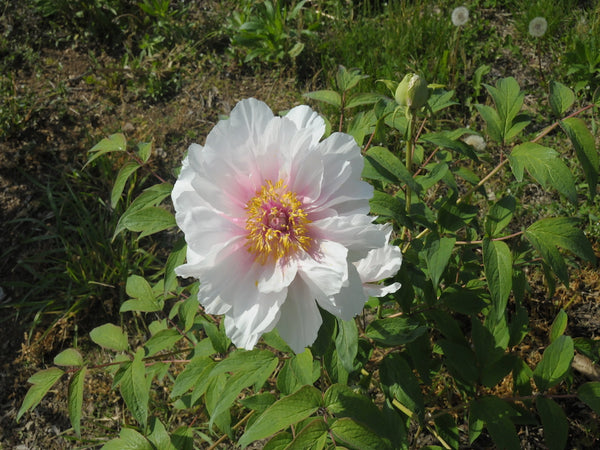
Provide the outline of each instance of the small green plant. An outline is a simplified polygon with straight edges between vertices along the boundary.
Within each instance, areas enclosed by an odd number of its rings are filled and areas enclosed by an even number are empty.
[[[567,53],[565,58],[568,69],[567,74],[575,81],[575,92],[589,92],[592,97],[600,85],[600,41],[593,36],[588,39],[584,40],[580,38],[576,38],[573,49]]]
[[[264,62],[281,62],[289,64],[302,52],[305,46],[302,38],[313,34],[310,28],[304,29],[301,19],[302,9],[307,0],[301,1],[294,5],[290,9],[279,0],[274,3],[268,0],[247,8],[245,12],[234,11],[230,26],[233,36],[230,41],[234,48],[239,47],[246,49],[244,62],[249,62],[257,58]]]

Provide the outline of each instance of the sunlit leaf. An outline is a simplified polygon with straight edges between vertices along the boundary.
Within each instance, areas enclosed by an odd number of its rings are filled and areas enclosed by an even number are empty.
[[[574,355],[574,345],[570,336],[559,336],[559,337],[546,348],[543,354],[542,359],[533,371],[533,377],[538,388],[543,393],[560,382],[567,374],[570,368]]]
[[[112,324],[105,324],[95,328],[90,333],[90,338],[94,342],[102,347],[118,351],[123,351],[127,350],[129,346],[127,336],[120,327]]]
[[[86,373],[86,367],[83,367],[73,374],[70,381],[68,391],[68,402],[69,418],[74,429],[77,435],[81,437],[81,430],[80,423],[81,423],[83,399],[84,385],[84,381]]]
[[[256,440],[265,438],[311,415],[321,406],[322,402],[321,394],[317,389],[312,386],[305,386],[292,394],[282,398],[265,410],[261,415],[245,432],[237,442],[242,448]]]
[[[28,379],[28,383],[34,384],[29,389],[17,414],[16,421],[20,419],[25,412],[36,407],[50,389],[60,378],[64,372],[58,368],[52,368],[43,370],[36,373]]]

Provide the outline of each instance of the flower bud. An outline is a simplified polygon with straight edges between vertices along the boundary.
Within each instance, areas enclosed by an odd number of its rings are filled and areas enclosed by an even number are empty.
[[[426,80],[416,74],[407,74],[399,84],[395,93],[395,101],[401,106],[405,106],[414,111],[418,110],[426,104],[430,94]]]

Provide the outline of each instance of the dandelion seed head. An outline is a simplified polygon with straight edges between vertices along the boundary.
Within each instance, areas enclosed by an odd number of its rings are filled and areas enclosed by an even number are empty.
[[[469,16],[469,10],[463,6],[459,6],[452,11],[451,18],[453,24],[458,27],[464,25],[468,22]]]
[[[546,33],[548,24],[545,18],[541,17],[536,17],[530,21],[528,30],[530,35],[534,37],[542,37]]]

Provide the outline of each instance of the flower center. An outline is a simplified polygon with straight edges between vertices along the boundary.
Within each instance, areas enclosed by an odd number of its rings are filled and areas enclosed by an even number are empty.
[[[281,179],[275,185],[268,179],[265,184],[246,205],[247,216],[245,228],[248,232],[246,245],[249,252],[253,253],[262,265],[269,260],[275,260],[292,255],[300,249],[307,250],[312,240],[307,233],[307,225],[310,221],[302,208],[302,204],[297,198],[296,193],[288,191]]]

